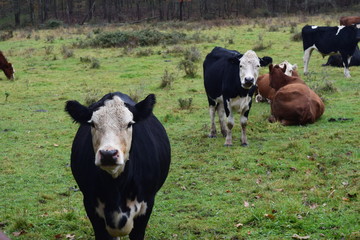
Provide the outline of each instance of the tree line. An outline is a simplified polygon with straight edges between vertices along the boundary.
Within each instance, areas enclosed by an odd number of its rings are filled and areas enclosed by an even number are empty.
[[[275,16],[279,14],[292,14],[296,13],[311,14],[344,10],[349,10],[356,5],[359,8],[358,0],[284,0],[282,1],[270,0],[163,0],[0,0],[0,23],[6,23],[16,27],[21,26],[34,26],[50,20],[58,20],[68,24],[100,23],[98,22],[118,23],[143,21],[151,19],[156,19],[160,21],[177,20],[181,21],[196,20],[226,19],[244,16],[247,17],[266,17]]]

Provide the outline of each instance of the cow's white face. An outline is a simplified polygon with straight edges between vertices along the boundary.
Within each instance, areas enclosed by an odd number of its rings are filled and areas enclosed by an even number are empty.
[[[258,77],[260,65],[260,61],[258,57],[254,51],[250,50],[248,50],[240,59],[239,67],[240,71],[240,76],[241,86],[246,89],[249,89],[256,84],[256,81]]]
[[[285,75],[290,76],[294,75],[293,74],[293,70],[294,72],[297,68],[297,64],[292,65],[292,64],[285,60],[286,61],[284,61],[278,65],[282,68],[286,65]]]
[[[131,147],[132,137],[133,114],[125,105],[123,101],[119,97],[115,96],[113,99],[106,101],[104,106],[101,107],[93,113],[91,120],[89,122],[92,126],[91,132],[92,134],[92,141],[95,154],[95,165],[108,172],[114,178],[118,177],[124,169],[126,161],[129,159],[129,152]]]

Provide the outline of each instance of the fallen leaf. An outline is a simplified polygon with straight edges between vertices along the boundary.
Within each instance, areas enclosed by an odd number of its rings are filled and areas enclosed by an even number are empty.
[[[13,232],[12,235],[16,237],[17,237],[26,233],[26,231],[24,230],[19,231],[21,232]]]
[[[73,234],[66,234],[66,239],[73,240],[75,240],[75,235]]]
[[[237,228],[242,228],[243,226],[243,224],[241,223],[239,223],[234,226]]]
[[[53,237],[55,237],[55,239],[59,239],[63,237],[62,236],[61,234],[57,234]]]
[[[53,144],[54,147],[58,147],[60,145],[56,144]]]
[[[264,214],[264,217],[268,218],[272,220],[276,218],[275,217],[273,214]]]
[[[248,208],[250,206],[249,202],[245,201],[244,202],[244,207]]]
[[[226,193],[231,193],[231,190],[226,190]]]
[[[257,184],[260,184],[262,182],[261,178],[258,178],[256,181]]]
[[[310,209],[316,209],[318,206],[318,204],[314,203],[309,205]]]
[[[273,214],[278,212],[276,211],[278,210],[273,209],[272,212]]]
[[[343,197],[342,199],[343,201],[347,201],[347,202],[351,200],[349,198]]]
[[[283,189],[273,189],[278,192],[283,192],[285,190]]]
[[[310,239],[310,236],[300,236],[297,234],[293,234],[292,238],[295,239],[305,240],[306,239]]]

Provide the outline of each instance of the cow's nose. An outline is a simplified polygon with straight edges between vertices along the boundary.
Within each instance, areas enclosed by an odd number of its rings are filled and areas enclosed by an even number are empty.
[[[103,165],[114,165],[116,162],[118,158],[118,150],[99,150],[100,154],[101,158],[100,158],[102,166]]]
[[[245,80],[245,84],[249,85],[254,83],[254,78],[248,77],[246,77]]]

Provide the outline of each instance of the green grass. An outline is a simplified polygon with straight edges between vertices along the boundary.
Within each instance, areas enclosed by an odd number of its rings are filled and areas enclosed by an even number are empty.
[[[323,24],[330,19],[323,17],[309,17],[305,20],[299,17],[286,19],[271,19],[272,24],[279,23],[278,27],[272,32],[265,23],[270,19],[259,19],[246,25],[236,25],[226,24],[222,27],[207,26],[205,21],[203,29],[192,27],[176,29],[190,35],[200,30],[204,37],[199,43],[183,44],[184,50],[194,46],[201,51],[202,60],[214,46],[222,46],[242,52],[252,48],[258,43],[260,34],[263,43],[271,46],[257,53],[261,57],[266,55],[273,57],[275,64],[286,60],[299,66],[299,73],[310,86],[318,86],[329,80],[336,91],[322,91],[326,107],[324,115],[314,125],[285,127],[277,123],[271,125],[267,120],[270,110],[269,105],[264,103],[253,103],[248,125],[248,147],[241,147],[239,118],[233,131],[234,147],[223,147],[224,138],[208,139],[210,123],[205,92],[203,86],[201,61],[195,78],[184,77],[186,73],[176,68],[184,55],[170,52],[174,45],[152,46],[153,55],[140,57],[135,53],[147,48],[137,48],[126,54],[122,48],[72,48],[73,44],[87,37],[95,28],[61,28],[54,30],[33,30],[27,39],[29,30],[16,30],[14,38],[0,43],[0,48],[16,68],[16,81],[8,81],[0,72],[0,230],[15,239],[66,239],[67,234],[74,234],[76,239],[93,239],[93,233],[82,204],[82,194],[76,188],[69,165],[71,144],[77,128],[63,110],[66,101],[74,99],[84,103],[90,93],[102,95],[112,91],[133,92],[141,99],[150,93],[156,93],[157,103],[154,111],[167,130],[172,146],[172,165],[167,181],[158,194],[147,232],[147,239],[291,239],[292,235],[309,236],[313,239],[356,239],[360,238],[359,169],[360,150],[359,97],[360,67],[350,67],[352,78],[344,79],[342,68],[322,68],[321,64],[327,61],[314,51],[309,64],[310,76],[303,77],[302,43],[291,41],[291,26],[286,22],[296,22],[298,31],[305,24]],[[162,89],[159,84],[166,68],[176,76],[170,88]],[[81,62],[80,57],[96,58],[100,63],[100,67],[95,69]],[[180,109],[179,98],[193,100],[190,109]],[[61,52],[63,44],[73,51],[75,56],[64,58]],[[329,118],[353,118],[349,121],[328,122]],[[105,26],[102,31],[118,31],[119,27]],[[136,25],[122,27],[127,30],[149,27]],[[46,53],[45,46],[54,46],[50,55]],[[54,36],[54,41],[48,42],[46,36]],[[24,231],[18,238],[12,235]],[[260,73],[266,73],[269,69],[263,68]],[[338,24],[333,17],[333,25]]]

